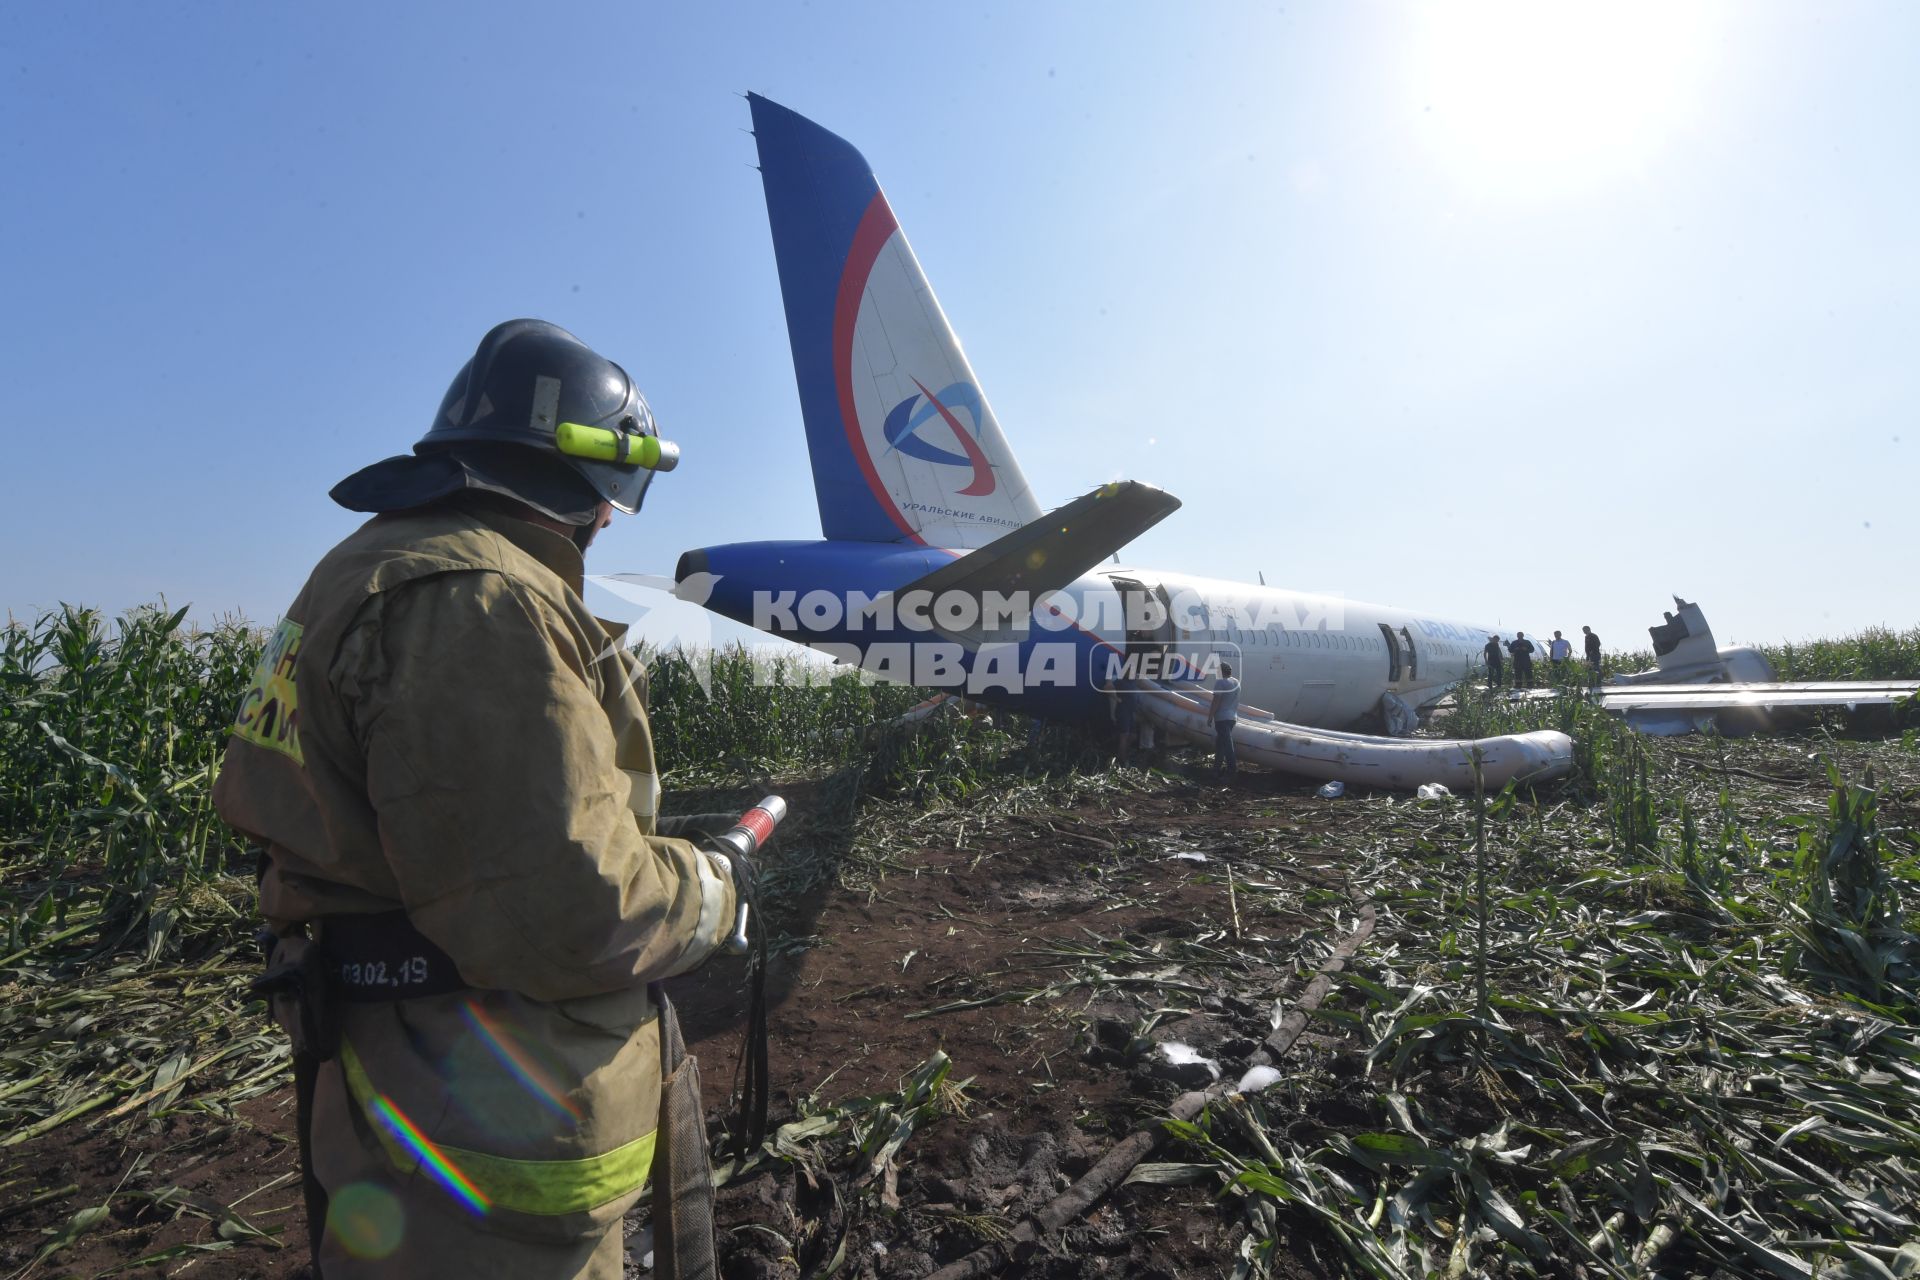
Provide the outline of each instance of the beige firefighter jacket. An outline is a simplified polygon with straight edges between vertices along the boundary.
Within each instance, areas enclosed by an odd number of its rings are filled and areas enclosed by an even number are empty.
[[[400,1172],[439,1177],[458,1199],[462,1179],[496,1227],[534,1239],[569,1239],[601,1229],[633,1203],[650,1164],[659,1093],[659,1028],[644,983],[698,966],[731,928],[735,901],[723,864],[684,841],[654,834],[660,791],[644,703],[644,671],[581,602],[582,558],[568,538],[487,509],[452,505],[375,517],[325,557],[276,630],[240,709],[214,796],[222,818],[269,847],[271,862],[261,888],[261,911],[277,929],[338,914],[405,909],[413,925],[447,953],[473,991],[346,1008],[341,1062],[347,1085]],[[458,1179],[432,1169],[397,1116],[458,1169]]]

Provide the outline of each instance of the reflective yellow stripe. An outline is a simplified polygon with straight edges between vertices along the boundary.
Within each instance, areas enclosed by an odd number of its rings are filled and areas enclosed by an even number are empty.
[[[448,1146],[435,1147],[439,1155],[457,1170],[495,1209],[546,1217],[587,1211],[644,1187],[655,1152],[656,1133],[650,1133],[603,1154],[578,1159],[532,1160],[501,1157]],[[421,1162],[421,1154],[407,1151],[372,1114],[377,1094],[351,1046],[342,1040],[339,1055],[350,1092],[398,1171],[410,1175]]]

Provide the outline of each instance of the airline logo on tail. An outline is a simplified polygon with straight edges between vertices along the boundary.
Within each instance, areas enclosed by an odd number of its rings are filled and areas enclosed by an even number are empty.
[[[928,462],[972,468],[970,483],[957,491],[961,495],[982,496],[995,492],[996,477],[977,439],[983,418],[982,401],[978,390],[969,382],[955,382],[933,393],[915,377],[916,394],[901,401],[890,410],[884,422],[883,433],[889,449]],[[920,428],[937,419],[949,427],[962,452],[942,448],[919,435]],[[972,424],[971,434],[954,410],[964,408]]]
[[[847,141],[777,104],[752,94],[750,101],[823,532],[829,540],[907,541],[971,550],[1042,515],[962,349],[867,162]]]

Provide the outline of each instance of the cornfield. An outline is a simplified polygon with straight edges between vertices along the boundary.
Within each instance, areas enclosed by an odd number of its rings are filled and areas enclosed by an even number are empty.
[[[261,644],[257,634],[237,622],[202,630],[185,625],[185,610],[135,609],[110,629],[96,611],[69,607],[27,625],[11,621],[0,635],[0,850],[4,850],[3,903],[8,953],[46,936],[105,929],[107,936],[147,922],[159,897],[222,874],[238,849],[211,809],[210,789],[229,723]]]
[[[28,622],[9,621],[0,637],[0,957],[75,940],[111,950],[134,937],[157,954],[172,948],[166,936],[186,923],[193,904],[241,897],[252,871],[244,850],[213,813],[210,792],[232,717],[263,644],[263,633],[236,620],[205,629],[186,623],[186,610],[137,608],[110,625],[97,611],[70,607]],[[926,697],[924,691],[877,684],[792,657],[766,657],[738,647],[709,653],[647,652],[651,718],[668,784],[740,782],[782,771],[855,769],[866,792],[970,786],[1010,739],[956,714],[934,717],[911,733],[889,732],[885,724]]]
[[[1645,740],[1577,695],[1521,704],[1461,696],[1445,731],[1475,736],[1551,726],[1575,737],[1575,774],[1533,792],[1511,787],[1480,802],[1373,797],[1330,802],[1297,826],[1251,827],[1237,891],[1339,916],[1360,899],[1380,909],[1383,928],[1315,1017],[1325,1051],[1282,1064],[1270,1089],[1222,1098],[1192,1122],[1167,1120],[1171,1146],[1132,1181],[1209,1186],[1241,1232],[1238,1275],[1283,1275],[1303,1248],[1331,1275],[1889,1276],[1920,1270],[1920,929],[1920,844],[1915,838],[1920,744],[1906,739]],[[261,635],[237,622],[195,629],[180,612],[148,607],[111,623],[82,608],[6,626],[0,664],[0,1148],[29,1142],[69,1122],[131,1123],[189,1109],[218,1114],[285,1081],[287,1047],[250,1006],[252,866],[210,810],[209,787]],[[794,901],[910,863],[921,841],[990,842],[1048,787],[1100,795],[1117,823],[1100,857],[1158,867],[1165,853],[1125,822],[1131,793],[1163,786],[1150,772],[1107,772],[1099,746],[1069,731],[946,713],[895,724],[922,694],[813,666],[730,651],[646,653],[653,723],[671,792],[730,796],[805,772],[817,810],[762,883],[769,899]],[[802,1110],[769,1150],[822,1180],[893,1158],[916,1129],[962,1120],[966,1063],[936,1053],[893,1094]],[[1172,948],[1098,938],[1060,953],[1076,969],[1044,988],[973,993],[963,1004],[1032,1008],[1056,988],[1122,983],[1153,1012],[1190,1004],[1203,968],[1243,973],[1252,962],[1215,932]],[[1920,628],[1784,647],[1772,654],[1785,678],[1902,677],[1920,671]],[[1345,888],[1288,871],[1302,846],[1339,845]],[[1013,783],[1017,759],[1065,779]],[[1308,960],[1327,940],[1309,932],[1287,943]]]
[[[1812,681],[1854,679],[1920,679],[1920,626],[1899,630],[1876,626],[1848,637],[1761,646],[1782,681]]]

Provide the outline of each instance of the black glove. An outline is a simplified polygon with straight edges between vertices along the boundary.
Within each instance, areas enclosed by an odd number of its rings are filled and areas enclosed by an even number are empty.
[[[739,820],[737,815],[722,813],[703,813],[689,815],[663,816],[656,819],[656,834],[667,837],[686,839],[699,844],[702,837],[712,841],[725,833]]]

